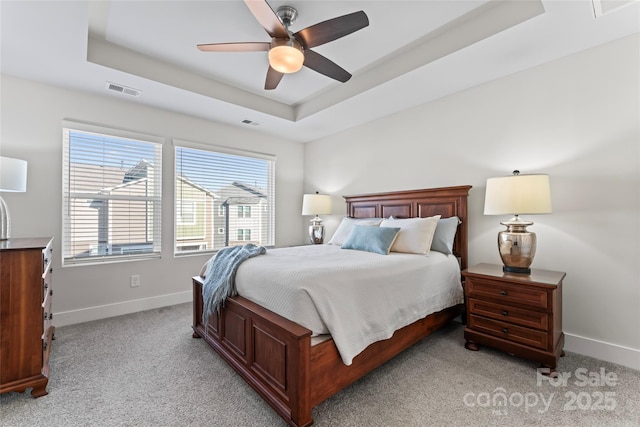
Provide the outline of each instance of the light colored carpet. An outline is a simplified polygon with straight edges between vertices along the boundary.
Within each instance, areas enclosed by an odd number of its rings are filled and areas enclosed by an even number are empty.
[[[0,396],[0,426],[8,426],[282,426],[286,425],[257,394],[202,340],[191,338],[191,304],[182,304],[109,319],[58,328],[51,355],[51,374],[47,396],[35,400],[28,394],[9,393]],[[640,426],[640,372],[572,353],[561,359],[559,370],[562,375],[571,375],[564,384],[554,385],[545,379],[539,385],[536,373],[537,364],[484,347],[478,353],[464,349],[463,326],[452,323],[312,410],[316,426],[519,426],[530,425],[563,426]],[[501,392],[507,397],[505,405],[499,406]],[[582,385],[584,376],[590,377],[590,384]],[[601,381],[601,371],[609,380]]]

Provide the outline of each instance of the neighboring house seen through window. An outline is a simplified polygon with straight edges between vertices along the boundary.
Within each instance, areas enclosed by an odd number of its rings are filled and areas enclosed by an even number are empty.
[[[175,192],[176,222],[174,247],[176,255],[215,251],[227,246],[239,245],[251,242],[258,245],[269,246],[274,245],[274,232],[275,158],[272,156],[232,150],[219,147],[208,147],[198,144],[174,140],[175,150],[175,165],[176,187]],[[194,223],[186,224],[186,203],[193,203],[189,214]]]
[[[161,154],[162,142],[160,138],[66,121],[63,126],[63,265],[152,258],[160,257],[161,239]]]

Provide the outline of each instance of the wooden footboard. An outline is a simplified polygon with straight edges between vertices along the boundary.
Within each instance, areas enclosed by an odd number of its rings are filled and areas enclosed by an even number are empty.
[[[454,318],[462,312],[462,305],[454,306],[431,315],[399,330],[389,339],[374,343],[353,359],[352,365],[345,366],[333,341],[329,339],[311,347],[311,331],[260,306],[240,296],[229,298],[218,314],[210,316],[206,325],[202,321],[202,282],[200,277],[193,277],[193,337],[202,338],[238,372],[286,422],[293,426],[307,426],[313,423],[311,412],[312,408],[416,343]]]
[[[310,341],[311,331],[272,312],[240,296],[227,299],[225,306],[218,314],[209,316],[208,322],[203,324],[202,282],[200,277],[193,277],[193,336],[202,338],[232,366],[262,397],[286,421],[293,426],[307,426],[312,424],[310,396]]]

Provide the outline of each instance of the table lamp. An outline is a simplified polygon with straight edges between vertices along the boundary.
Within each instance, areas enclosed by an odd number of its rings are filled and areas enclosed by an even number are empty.
[[[27,162],[23,160],[6,157],[0,157],[0,192],[25,192],[27,181]],[[0,240],[7,240],[10,236],[10,228],[11,224],[9,210],[4,200],[0,196]]]
[[[324,240],[324,226],[319,215],[331,214],[331,199],[329,195],[322,195],[317,192],[314,194],[304,194],[303,198],[302,215],[316,215],[311,221],[311,225],[309,227],[309,237],[312,244],[322,244]]]
[[[536,252],[536,234],[529,231],[525,227],[532,225],[532,221],[525,221],[520,218],[519,214],[544,214],[552,212],[549,179],[548,175],[542,174],[521,175],[516,169],[511,176],[491,178],[487,179],[486,187],[484,215],[515,215],[508,221],[500,222],[508,228],[498,233],[498,245],[500,256],[504,265],[503,271],[509,273],[530,274],[530,267]]]

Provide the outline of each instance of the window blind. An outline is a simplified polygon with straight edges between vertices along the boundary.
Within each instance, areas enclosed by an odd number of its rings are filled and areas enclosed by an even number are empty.
[[[199,148],[194,148],[187,143],[174,141],[175,147],[175,208],[175,255],[215,251],[224,247],[252,243],[263,246],[274,246],[275,203],[275,158],[267,155],[256,155],[234,151]]]
[[[161,243],[161,180],[162,174],[161,147],[158,138],[142,136],[135,134],[136,138],[123,136],[126,132],[79,125],[74,127],[63,127],[63,265],[106,262],[160,257]]]

